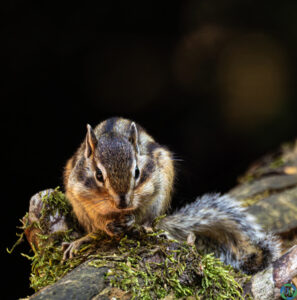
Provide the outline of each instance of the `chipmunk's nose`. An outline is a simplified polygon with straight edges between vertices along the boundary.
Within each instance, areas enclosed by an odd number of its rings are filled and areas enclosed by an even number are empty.
[[[126,195],[127,194],[121,194],[123,195],[119,195],[119,199],[120,199],[118,206],[119,209],[127,208],[128,204],[127,206]]]

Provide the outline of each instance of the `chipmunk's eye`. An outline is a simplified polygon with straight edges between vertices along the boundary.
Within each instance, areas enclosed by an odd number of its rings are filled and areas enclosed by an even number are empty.
[[[96,168],[96,179],[101,182],[103,182],[104,181],[102,171],[98,168]]]
[[[139,168],[136,166],[135,170],[135,174],[134,175],[135,179],[138,179],[140,174]]]

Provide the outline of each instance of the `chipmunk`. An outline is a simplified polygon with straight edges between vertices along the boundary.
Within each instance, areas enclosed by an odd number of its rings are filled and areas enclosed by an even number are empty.
[[[74,212],[83,228],[89,233],[101,230],[112,236],[127,231],[134,223],[141,224],[149,224],[158,216],[164,214],[170,204],[174,178],[174,167],[172,153],[166,148],[160,145],[139,125],[127,119],[119,118],[110,118],[97,125],[94,130],[87,124],[87,133],[84,141],[72,157],[67,162],[64,173],[64,183],[66,195],[73,207]],[[68,247],[64,253],[64,258],[72,257],[74,252],[81,244],[90,240],[90,234],[68,245],[64,244],[64,248]]]
[[[73,156],[67,162],[64,173],[64,183],[67,197],[72,205],[79,222],[88,234],[81,238],[69,244],[64,244],[65,251],[63,259],[74,256],[74,252],[83,243],[89,241],[93,232],[100,230],[111,236],[118,235],[129,230],[135,222],[140,225],[150,226],[155,218],[165,213],[170,205],[175,172],[173,155],[167,148],[160,145],[139,125],[132,121],[121,118],[112,118],[104,121],[93,129],[88,124],[86,138]],[[247,273],[254,273],[268,266],[279,254],[278,241],[272,236],[263,232],[252,216],[248,214],[229,195],[221,196],[214,194],[204,196],[200,198],[171,215],[167,216],[159,221],[156,228],[164,230],[166,236],[181,241],[195,241],[195,245],[204,252],[212,252],[224,262]]]

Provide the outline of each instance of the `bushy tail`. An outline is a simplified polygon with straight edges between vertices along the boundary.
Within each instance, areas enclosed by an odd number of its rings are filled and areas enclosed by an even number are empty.
[[[279,244],[276,238],[271,234],[266,234],[256,222],[254,217],[249,214],[232,198],[228,195],[210,194],[206,194],[200,198],[161,220],[157,226],[165,231],[168,237],[182,241],[186,241],[190,233],[194,234],[196,238],[195,242],[198,249],[206,253],[212,252],[225,263],[250,274],[261,270],[265,268],[273,261],[279,257]]]

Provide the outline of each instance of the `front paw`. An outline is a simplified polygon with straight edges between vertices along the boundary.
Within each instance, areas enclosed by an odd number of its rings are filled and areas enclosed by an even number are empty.
[[[74,241],[70,243],[66,242],[62,243],[62,251],[64,252],[62,261],[64,261],[68,259],[68,258],[72,259],[75,255],[79,249],[82,244],[89,242],[93,239],[91,237],[88,233],[88,235],[84,236],[81,238]]]
[[[135,222],[135,216],[132,214],[128,214],[126,215],[121,216],[117,219],[113,220],[109,223],[107,224],[107,228],[111,235],[120,235],[120,234],[128,231],[132,226]]]

